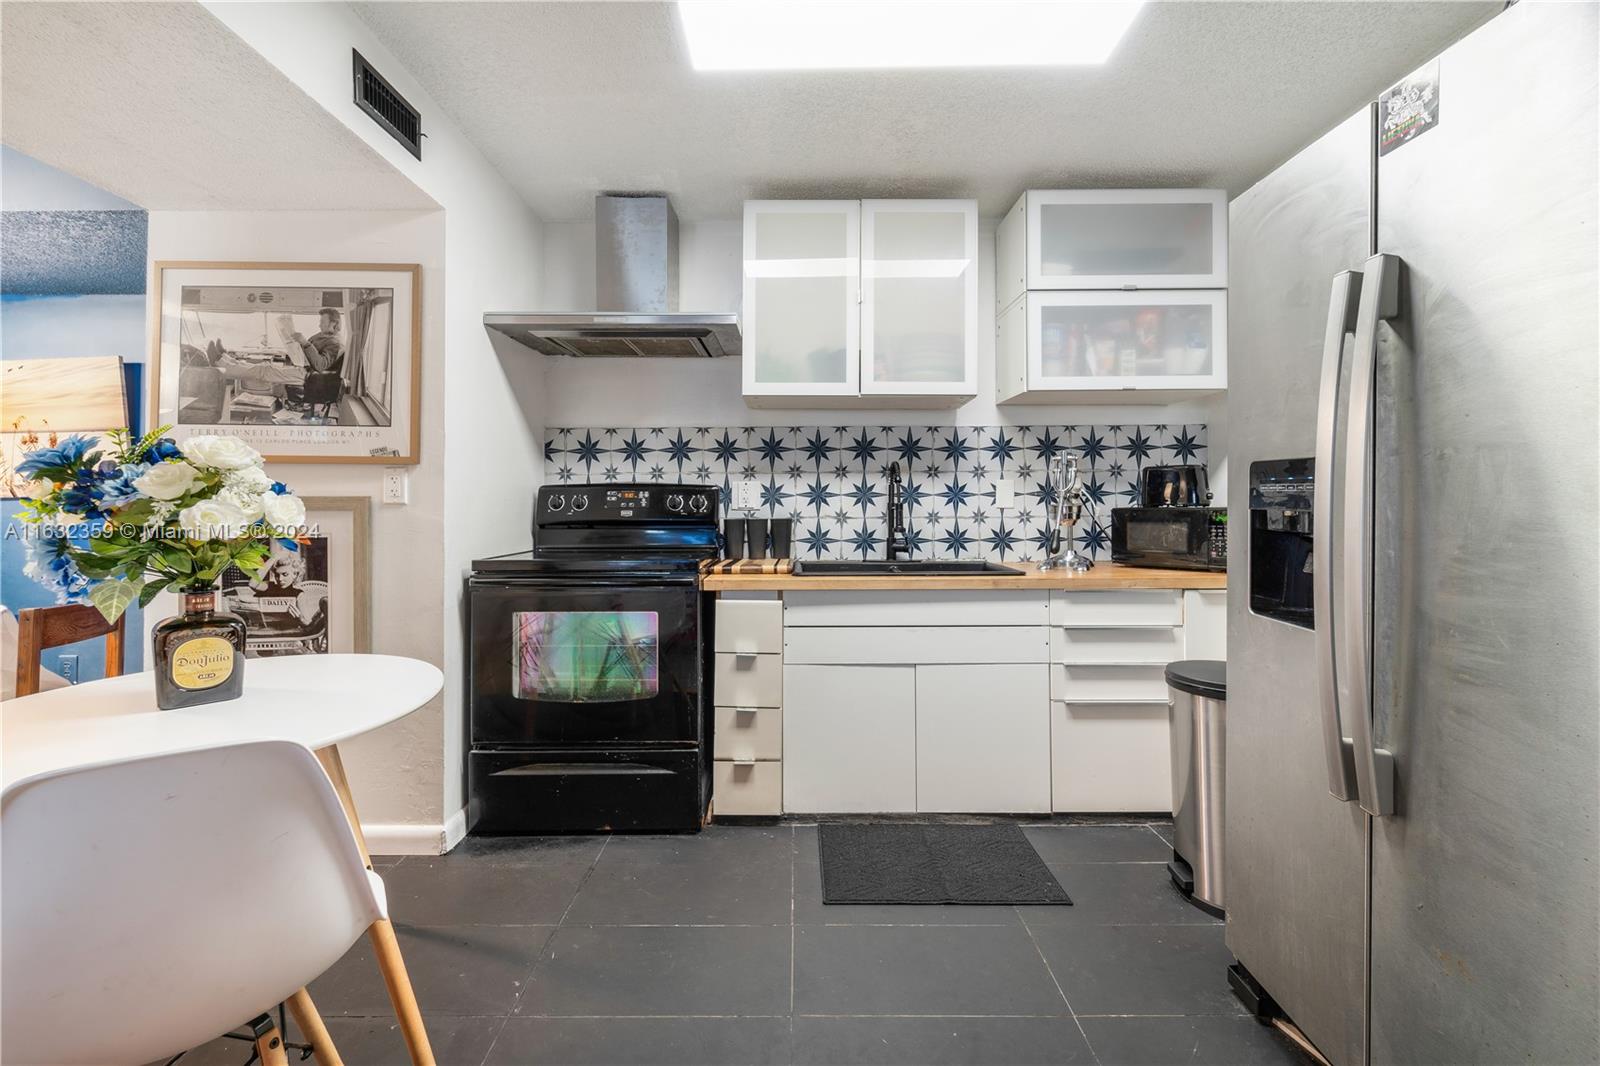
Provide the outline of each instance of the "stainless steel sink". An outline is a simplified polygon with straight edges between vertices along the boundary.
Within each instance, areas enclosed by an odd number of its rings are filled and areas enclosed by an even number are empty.
[[[800,576],[861,575],[984,576],[995,575],[1017,575],[1023,573],[1020,569],[989,561],[927,560],[799,560],[793,564],[793,573]]]

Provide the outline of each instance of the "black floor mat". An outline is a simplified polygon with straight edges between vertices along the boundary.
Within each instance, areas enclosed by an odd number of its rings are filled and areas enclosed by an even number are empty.
[[[827,904],[1058,904],[1071,905],[1070,899],[1018,825],[885,824],[823,823],[819,829],[823,901]]]

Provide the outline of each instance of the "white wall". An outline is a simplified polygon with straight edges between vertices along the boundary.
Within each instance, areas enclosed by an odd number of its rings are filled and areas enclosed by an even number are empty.
[[[438,812],[445,819],[452,841],[460,832],[459,814],[463,805],[463,651],[462,582],[473,558],[527,547],[533,494],[542,476],[542,364],[518,347],[490,340],[480,321],[485,311],[532,307],[538,294],[541,233],[539,220],[441,109],[351,9],[342,3],[207,3],[206,8],[443,207],[443,271],[424,276],[424,289],[443,287],[441,358],[443,395],[440,409],[423,421],[440,434],[432,456],[442,505],[432,539],[443,538],[437,565],[419,566],[408,556],[375,580],[439,581],[443,624],[440,653],[446,677],[438,741],[443,770]],[[357,49],[422,112],[423,158],[418,161],[353,104],[350,81],[351,48]],[[369,765],[366,782],[352,775],[357,797],[365,805],[363,786],[377,787],[378,766]],[[412,767],[400,762],[382,772],[393,778],[411,774]]]
[[[381,505],[381,467],[327,464],[270,464],[269,473],[303,496],[362,495],[372,497],[372,650],[443,663],[445,588],[435,577],[444,567],[444,403],[447,363],[444,269],[445,221],[443,212],[150,212],[149,251],[151,260],[299,261],[420,263],[423,299],[421,464],[411,469],[408,506]],[[442,742],[443,702],[437,698],[422,710],[384,729],[341,745],[363,821],[373,826],[416,825],[432,836],[442,831],[445,760]],[[149,315],[157,316],[159,295],[151,273]]]
[[[9,147],[0,145],[0,205],[6,211],[61,211],[138,210],[137,205]]]
[[[1226,439],[1223,397],[1166,405],[1122,405],[996,406],[994,399],[994,220],[980,222],[978,398],[954,410],[820,410],[752,409],[743,402],[740,360],[626,360],[547,358],[545,376],[545,418],[551,426],[858,425],[963,425],[1207,423],[1212,490],[1220,501],[1226,493]],[[680,311],[739,311],[742,294],[741,221],[680,222]],[[591,222],[545,223],[543,287],[538,311],[592,310],[594,305],[594,227]]]

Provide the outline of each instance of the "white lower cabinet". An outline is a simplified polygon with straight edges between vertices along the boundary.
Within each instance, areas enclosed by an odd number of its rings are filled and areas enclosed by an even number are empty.
[[[1052,810],[1062,813],[1156,812],[1171,810],[1170,725],[1165,669],[1168,662],[1190,658],[1225,658],[1226,593],[1220,590],[1134,590],[1108,591],[1052,591],[1050,603],[1051,639],[1049,675],[1051,732]]]
[[[747,599],[724,597],[717,604],[713,690],[715,698],[713,729],[713,811],[716,816],[776,816],[782,812],[782,758],[783,610],[781,600],[768,597]]]
[[[769,816],[779,814],[781,807],[783,765],[781,761],[725,760],[714,761],[714,812],[719,815],[736,816]]]
[[[1063,813],[1160,812],[1172,809],[1168,711],[1167,702],[1098,704],[1055,701],[1051,703],[1052,808]]]
[[[916,667],[916,809],[921,812],[952,813],[987,812],[1049,812],[1051,767],[1047,675],[1042,664],[970,665],[920,665]]]
[[[1165,665],[1178,659],[1225,657],[1225,592],[1193,590],[1126,589],[1101,591],[797,592],[784,596],[781,652],[773,646],[773,615],[749,611],[736,637],[756,653],[717,655],[717,811],[775,813],[781,788],[782,810],[792,813],[1105,813],[1170,811],[1172,797]]]
[[[916,668],[912,666],[786,665],[783,687],[784,810],[799,813],[899,813],[917,810],[916,721]]]

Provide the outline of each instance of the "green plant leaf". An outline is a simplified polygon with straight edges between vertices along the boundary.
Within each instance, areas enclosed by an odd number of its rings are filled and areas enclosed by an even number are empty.
[[[88,598],[108,622],[115,622],[133,602],[140,590],[140,584],[126,580],[115,578],[102,581],[89,589]]]
[[[139,593],[139,603],[141,608],[146,607],[155,599],[157,595],[172,584],[168,579],[158,578],[149,581],[143,585]]]
[[[192,573],[194,569],[193,561],[187,552],[174,546],[164,545],[157,549],[156,553],[164,565],[168,568],[182,574]]]

